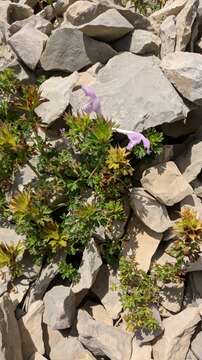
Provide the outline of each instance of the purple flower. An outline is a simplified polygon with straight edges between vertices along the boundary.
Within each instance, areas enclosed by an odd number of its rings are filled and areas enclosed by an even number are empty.
[[[148,154],[152,153],[151,152],[150,147],[150,142],[144,135],[139,132],[134,131],[130,131],[119,129],[113,129],[120,133],[127,135],[129,142],[127,146],[126,145],[127,150],[132,150],[134,146],[139,145],[137,144],[143,143],[143,145]]]
[[[87,86],[82,86],[82,90],[84,91],[85,95],[89,97],[90,99],[89,101],[82,109],[84,112],[90,114],[92,112],[94,112],[100,115],[101,111],[100,101],[95,92],[91,87]]]

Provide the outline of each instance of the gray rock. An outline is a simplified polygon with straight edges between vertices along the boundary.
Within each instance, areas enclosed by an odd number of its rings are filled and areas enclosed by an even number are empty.
[[[103,322],[108,325],[113,326],[113,321],[109,314],[105,309],[103,305],[95,303],[91,301],[87,301],[82,307],[81,309],[87,311],[89,314],[94,320]]]
[[[34,353],[31,357],[31,358],[28,359],[30,360],[46,360],[46,358],[39,353],[38,352]]]
[[[196,195],[197,196],[201,198],[202,198],[202,183],[201,179],[197,178],[191,183],[191,184],[194,190],[194,192]]]
[[[70,5],[64,15],[64,26],[66,21],[68,21],[72,24],[76,26],[77,26],[90,22],[102,13],[110,9],[110,5],[106,2],[101,1],[99,2],[95,2],[84,0],[79,0]]]
[[[161,286],[160,287],[160,302],[163,307],[167,310],[172,313],[172,314],[177,313],[181,310],[183,300],[184,292],[184,281],[177,283],[170,282]]]
[[[41,58],[41,65],[44,70],[61,70],[70,73],[83,68],[99,61],[103,63],[107,62],[110,58],[116,54],[115,50],[112,49],[109,45],[102,43],[83,35],[83,33],[76,29],[57,29],[51,36],[48,41],[44,52]]]
[[[34,70],[36,67],[40,59],[43,49],[48,38],[47,36],[36,29],[32,26],[32,25],[28,24],[25,26],[15,34],[9,39],[9,43],[13,50],[16,54],[23,62],[29,69]]]
[[[176,315],[172,316],[165,320],[163,322],[165,329],[164,335],[153,345],[153,354],[154,360],[184,360],[188,351],[190,345],[190,341],[198,323],[200,322],[200,315],[198,307],[189,307]]]
[[[63,16],[63,15],[67,9],[70,5],[70,4],[74,2],[73,0],[57,0],[54,4],[55,13],[56,13],[58,17]]]
[[[178,51],[180,52],[171,53],[164,57],[161,63],[162,68],[167,77],[170,81],[183,96],[184,97],[189,100],[200,105],[202,102],[202,87],[200,79],[202,75],[202,55],[200,54],[186,52],[182,52]]]
[[[95,19],[88,23],[82,25],[78,27],[85,35],[95,38],[95,39],[108,42],[117,40],[119,39],[128,33],[133,30],[133,26],[116,10],[114,9],[110,9],[96,17]]]
[[[191,38],[191,36],[192,26],[196,18],[199,1],[200,0],[188,0],[183,8],[176,18],[176,30],[177,34],[176,39],[176,51],[185,51],[188,44]]]
[[[2,242],[9,246],[9,245],[13,244],[17,245],[16,244],[21,240],[25,238],[17,234],[13,228],[10,228],[0,227],[0,242]]]
[[[182,174],[189,183],[196,179],[202,168],[202,160],[200,154],[201,154],[202,146],[202,129],[199,128],[198,132],[194,135],[190,136],[188,140],[185,144],[186,145],[185,150],[176,159],[176,163],[178,167]]]
[[[122,254],[124,256],[134,257],[134,258],[137,263],[139,268],[146,272],[150,269],[151,260],[158,247],[160,242],[162,238],[162,234],[155,232],[151,230],[147,227],[137,218],[134,216],[132,216],[127,228],[126,233],[122,247],[123,247]]]
[[[113,48],[117,51],[127,51],[131,52],[135,54],[142,54],[140,55],[151,54],[158,55],[160,47],[161,42],[158,36],[154,34],[150,31],[138,29],[127,35],[122,38],[114,43],[113,44]]]
[[[9,26],[9,33],[12,35],[18,31],[26,25],[29,24],[31,25],[38,30],[47,35],[51,35],[50,34],[53,28],[53,26],[51,22],[37,15],[33,15],[28,18],[23,20],[17,21],[16,21]]]
[[[136,340],[137,339],[133,339],[132,346],[132,350],[131,359],[129,360],[150,360],[151,358],[151,356],[152,348],[150,344],[147,344],[140,346],[139,345]]]
[[[131,7],[129,8],[121,6],[115,6],[115,10],[116,8],[122,16],[129,21],[134,28],[135,29],[152,30],[152,26],[150,20],[146,17],[139,13],[135,11],[134,6],[133,8]]]
[[[0,43],[0,71],[4,71],[9,65],[16,57],[15,53],[12,50],[9,45],[6,45],[2,43],[1,45]]]
[[[161,204],[153,197],[149,194],[142,188],[133,188],[133,189],[130,195],[130,204],[134,212],[141,221],[150,229],[157,233],[161,233],[171,227],[171,223],[168,215],[166,207],[162,204]]]
[[[187,112],[187,108],[183,103],[180,97],[161,71],[154,58],[148,57],[143,57],[126,52],[116,56],[107,63],[99,72],[97,76],[97,81],[92,86],[100,100],[102,113],[105,118],[114,120],[122,128],[128,130],[136,130],[141,131],[148,128],[165,123],[170,123],[182,119]],[[74,92],[71,101],[74,112],[78,112],[86,102],[86,98],[81,90]],[[169,103],[165,99],[170,99]]]
[[[8,23],[10,24],[16,21],[25,19],[33,15],[33,10],[30,6],[21,4],[19,3],[9,2],[9,4],[7,12]]]
[[[19,330],[17,322],[15,317],[13,305],[8,295],[3,295],[0,299],[0,320],[1,318],[0,325],[0,356],[1,360],[24,360],[22,354],[21,342]]]
[[[19,3],[21,5],[27,5],[32,8],[33,8],[37,5],[38,1],[39,0],[20,0]]]
[[[39,88],[41,98],[47,100],[39,105],[35,110],[36,114],[40,117],[45,124],[50,125],[63,114],[67,107],[69,103],[72,90],[79,78],[78,72],[76,72],[67,77],[51,77],[42,84]]]
[[[87,312],[79,309],[78,313],[77,326],[77,330],[79,334],[79,339],[84,346],[96,356],[106,356],[112,360],[129,360],[131,356],[131,351],[132,335],[116,328],[114,328],[101,322],[93,320]]]
[[[189,350],[186,356],[186,359],[184,360],[200,360],[197,358],[196,357],[191,350]]]
[[[72,337],[68,337],[68,338],[62,340],[52,349],[50,354],[51,356],[51,360],[64,360],[62,359],[69,360],[95,360],[95,357],[87,350],[82,345],[77,338]]]
[[[54,330],[60,330],[69,328],[72,324],[74,319],[75,313],[75,296],[71,289],[67,287],[62,285],[57,285],[59,286],[55,286],[45,294],[44,299],[45,309],[44,311],[43,322],[48,325]]]
[[[143,174],[141,181],[143,188],[147,191],[153,196],[160,202],[165,205],[171,206],[179,202],[189,195],[193,194],[193,189],[182,175],[177,167],[174,162],[170,161],[147,169]]]
[[[18,322],[21,335],[22,344],[23,358],[25,360],[29,360],[30,356],[32,356],[37,350],[40,354],[44,354],[45,350],[43,341],[42,322],[42,317],[44,309],[44,305],[42,301],[39,300],[31,305],[27,314],[22,317]]]
[[[72,286],[72,290],[73,292],[76,296],[76,303],[79,304],[82,300],[90,288],[91,288],[95,281],[99,270],[102,264],[102,260],[95,242],[92,238],[91,240],[85,249],[83,254],[82,261],[79,270],[80,277],[79,282]]]
[[[114,285],[118,287],[119,282],[117,274],[117,271],[109,268],[106,264],[103,264],[100,269],[95,281],[91,289],[92,292],[98,297],[110,316],[113,320],[117,319],[122,310],[122,307],[120,295],[118,289],[113,289]]]
[[[167,55],[167,54],[172,53],[175,51],[176,39],[176,25],[175,16],[173,15],[171,15],[164,20],[160,27],[161,48],[161,58],[162,58]]]

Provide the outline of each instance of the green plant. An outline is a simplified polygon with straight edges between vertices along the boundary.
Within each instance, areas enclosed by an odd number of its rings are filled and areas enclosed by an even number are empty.
[[[20,241],[16,244],[12,243],[8,245],[6,243],[2,242],[0,244],[0,269],[2,269],[7,266],[10,271],[13,278],[20,276],[22,273],[22,266],[19,260],[18,259],[20,255],[22,255],[25,249],[24,242]]]
[[[136,11],[144,15],[146,15],[150,14],[150,13],[158,10],[165,4],[166,0],[131,0],[131,4],[134,6],[135,10]],[[123,1],[123,3],[126,3],[126,1]]]
[[[70,263],[66,263],[66,261],[61,261],[59,264],[59,272],[63,280],[69,280],[69,281],[74,283],[78,282],[80,278],[80,273],[79,275],[78,269],[77,269]]]
[[[138,269],[137,265],[133,259],[128,259],[121,257],[119,266],[120,280],[120,285],[121,299],[123,307],[125,314],[125,319],[127,326],[130,331],[135,331],[141,328],[151,331],[158,329],[159,325],[157,321],[153,315],[152,306],[158,305],[159,297],[159,290],[151,276],[150,276],[142,270]]]
[[[153,155],[155,156],[160,154],[163,148],[163,145],[164,137],[162,132],[159,132],[155,129],[150,129],[146,131],[144,135],[149,139],[150,143],[151,150]],[[142,144],[141,144],[134,147],[133,152],[134,156],[138,159],[142,159],[147,156],[147,154],[146,150]]]

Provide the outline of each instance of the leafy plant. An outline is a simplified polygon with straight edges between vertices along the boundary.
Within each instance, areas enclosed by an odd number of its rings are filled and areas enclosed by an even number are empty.
[[[7,245],[6,243],[2,242],[0,244],[0,268],[8,267],[10,271],[13,278],[20,276],[22,272],[22,266],[19,261],[18,258],[21,254],[22,255],[25,249],[24,244],[21,240],[16,244],[12,243],[14,244]]]
[[[70,263],[66,263],[64,260],[59,263],[59,272],[63,280],[69,280],[70,282],[77,283],[75,282],[79,281],[80,275],[77,269]]]

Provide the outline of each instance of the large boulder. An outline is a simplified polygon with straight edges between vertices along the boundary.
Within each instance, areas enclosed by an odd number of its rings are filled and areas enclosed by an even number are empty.
[[[53,26],[51,22],[37,15],[33,15],[23,20],[16,21],[9,26],[9,33],[12,35],[18,31],[26,25],[29,24],[36,28],[38,30],[47,35],[51,35],[50,34],[53,28]]]
[[[77,326],[77,330],[79,335],[79,339],[84,346],[96,356],[107,356],[111,360],[129,360],[131,357],[131,349],[132,335],[123,331],[108,325],[100,321],[94,321],[91,317],[87,312],[83,310],[79,310],[78,313]]]
[[[23,359],[25,360],[29,360],[30,356],[31,356],[36,352],[38,352],[43,355],[45,351],[43,339],[42,324],[42,317],[44,309],[44,305],[42,301],[40,300],[31,305],[27,314],[24,315],[18,322],[20,330],[22,342]]]
[[[7,12],[7,19],[9,24],[13,23],[15,21],[22,20],[29,17],[33,15],[33,9],[29,6],[25,4],[25,5],[23,4],[6,1],[6,2],[10,3],[9,4]]]
[[[8,295],[5,295],[0,298],[0,360],[24,360],[22,353],[21,340],[17,321],[15,317],[13,305]]]
[[[148,128],[165,123],[170,123],[183,118],[186,114],[188,109],[184,104],[180,97],[164,75],[157,64],[156,59],[149,57],[143,57],[126,52],[116,56],[107,63],[98,73],[97,80],[92,86],[100,100],[102,113],[105,118],[114,120],[122,128],[128,130],[136,130],[141,131]],[[81,90],[73,92],[71,103],[75,112],[79,111],[87,101]]]
[[[114,43],[113,44],[113,48],[117,51],[127,51],[131,52],[135,54],[142,54],[140,55],[151,54],[158,55],[161,43],[159,37],[150,31],[138,29],[137,29],[133,31],[134,32],[128,34],[119,40]]]
[[[43,319],[43,322],[48,325],[55,330],[60,330],[65,329],[71,327],[74,319],[75,313],[75,296],[71,289],[71,288],[61,285],[57,285],[59,286],[55,286],[46,293],[44,297],[44,303],[45,307]]]
[[[116,54],[115,50],[112,49],[109,45],[96,40],[92,39],[85,35],[80,31],[76,29],[66,28],[62,29],[57,29],[50,37],[48,41],[44,52],[41,58],[41,65],[43,69],[47,71],[52,70],[60,70],[69,73],[79,70],[85,67],[93,64],[99,61],[102,63],[106,63],[110,58]]]
[[[171,222],[168,215],[166,207],[162,204],[157,201],[154,197],[149,194],[142,188],[133,188],[133,189],[130,195],[130,204],[134,212],[139,219],[150,229],[157,233],[162,233],[167,230],[171,226]]]
[[[114,9],[110,9],[96,17],[95,19],[88,23],[82,24],[84,25],[79,26],[79,29],[85,34],[98,40],[104,41],[108,42],[117,40],[119,39],[128,33],[133,30],[133,26],[116,10]]]
[[[156,198],[160,202],[165,205],[171,206],[179,202],[187,196],[192,194],[193,190],[187,181],[182,175],[177,167],[174,162],[170,161],[169,162],[163,163],[147,169],[143,174],[141,181],[143,188]]]
[[[45,34],[42,33],[31,25],[29,23],[25,26],[15,34],[9,39],[9,43],[11,47],[16,54],[17,56],[29,69],[34,70],[36,67],[39,61],[46,42],[48,38]]]
[[[171,53],[164,57],[161,63],[161,66],[165,74],[169,80],[176,88],[180,92],[182,96],[191,101],[200,105],[202,104],[202,86],[201,82],[202,72],[202,55],[197,53],[183,52],[178,51],[174,53]]]
[[[51,360],[64,360],[62,359],[69,360],[95,360],[95,357],[87,350],[84,347],[77,338],[73,337],[67,337],[69,338],[65,338],[57,343],[57,345],[51,349],[50,356],[51,356]]]
[[[163,322],[165,329],[164,335],[157,341],[153,347],[153,354],[154,360],[184,360],[188,351],[190,345],[190,341],[192,336],[195,331],[197,324],[201,321],[199,309],[198,307],[189,307],[184,310],[178,314],[170,317]]]
[[[78,72],[76,72],[67,77],[51,77],[42,84],[39,88],[41,98],[47,100],[39,105],[35,110],[36,114],[41,118],[43,122],[49,125],[55,120],[59,118],[63,114],[67,107],[69,103],[72,90],[79,78]]]

